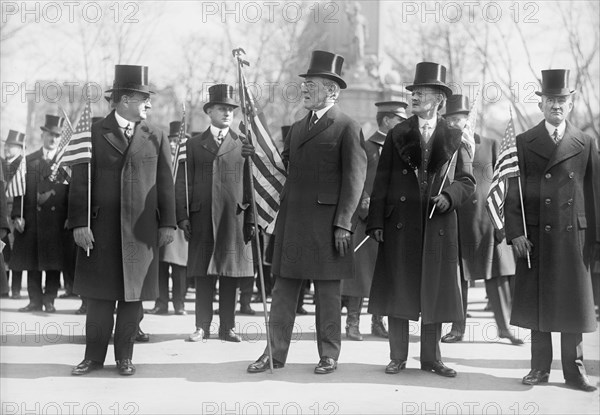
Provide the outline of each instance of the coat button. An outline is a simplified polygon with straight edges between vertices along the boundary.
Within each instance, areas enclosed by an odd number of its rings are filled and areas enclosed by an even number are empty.
[[[569,174],[569,178],[572,179],[574,178],[574,172],[570,172]]]
[[[546,225],[544,229],[545,229],[546,232],[550,232],[551,231],[551,227],[550,225]]]
[[[398,223],[396,226],[397,229],[401,229],[403,228],[403,224],[402,223]]]
[[[403,169],[402,172],[405,176],[408,172],[407,169]]]
[[[573,200],[572,198],[568,200],[567,203],[570,207],[573,203]]]
[[[546,198],[545,200],[545,204],[548,205],[550,205],[551,201],[551,200],[550,198]]]
[[[573,228],[573,227],[572,225],[568,225],[566,229],[568,232],[571,232]]]
[[[37,211],[41,211],[42,210],[41,206],[37,206]]]
[[[477,200],[475,198],[473,201],[472,199],[472,204],[477,204]]]
[[[401,202],[405,202],[406,201],[406,197],[405,196],[401,196],[400,198]]]
[[[552,177],[551,173],[546,173],[545,176],[546,179],[550,179]]]
[[[54,207],[53,205],[51,208],[51,211],[55,211],[56,209],[55,205]]]
[[[439,231],[439,235],[442,236],[444,236],[445,233],[443,229],[440,229]]]

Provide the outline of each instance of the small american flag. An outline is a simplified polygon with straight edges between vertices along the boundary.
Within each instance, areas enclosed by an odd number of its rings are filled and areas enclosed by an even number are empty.
[[[92,114],[90,101],[88,101],[80,117],[74,132],[61,153],[57,157],[57,162],[60,166],[61,163],[67,166],[83,163],[87,163],[91,162],[92,153],[91,134],[91,122]]]
[[[185,131],[186,128],[185,123],[185,114],[182,119],[178,135],[176,151],[175,156],[172,162],[173,164],[172,168],[174,180],[176,179],[177,175],[178,168],[180,164],[185,162],[187,158],[186,151],[186,140]]]
[[[24,151],[20,157],[20,161],[17,169],[10,181],[7,185],[6,192],[7,197],[13,197],[24,196],[26,189],[26,159]]]
[[[507,179],[511,177],[516,177],[520,175],[516,144],[516,139],[512,115],[505,131],[505,134],[501,142],[500,153],[494,169],[493,180],[487,197],[486,206],[491,219],[496,229],[502,229],[504,226],[504,206],[507,189]]]

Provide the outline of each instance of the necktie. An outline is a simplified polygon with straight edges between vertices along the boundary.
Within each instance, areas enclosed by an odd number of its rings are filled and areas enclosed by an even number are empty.
[[[313,112],[309,123],[309,130],[317,123],[319,119],[316,113],[317,112]]]
[[[557,130],[556,128],[552,137],[556,145],[557,144],[559,143],[559,141],[558,128]]]
[[[219,130],[219,132],[217,138],[216,138],[218,146],[220,146],[222,144],[223,138],[223,134],[222,130]]]
[[[133,130],[131,126],[131,123],[128,123],[124,130],[124,134],[127,139],[130,140],[133,135]]]
[[[426,143],[429,141],[429,126],[427,122],[425,122],[422,128],[423,132],[422,134],[424,139]]]

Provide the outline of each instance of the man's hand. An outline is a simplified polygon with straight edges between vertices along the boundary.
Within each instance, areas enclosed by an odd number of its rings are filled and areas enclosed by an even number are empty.
[[[161,247],[169,244],[173,242],[174,238],[174,234],[175,230],[173,228],[169,227],[161,227],[158,229],[159,235],[158,246]]]
[[[184,220],[180,221],[178,225],[180,229],[182,229],[184,233],[185,240],[189,242],[191,238],[192,232],[190,221],[187,219]]]
[[[17,218],[13,220],[14,227],[19,233],[23,233],[25,228],[25,219],[23,218]]]
[[[530,253],[534,245],[524,236],[520,236],[512,240],[513,249],[518,258],[525,258],[527,255],[527,253]]]
[[[350,232],[337,226],[334,230],[334,235],[335,245],[336,249],[340,255],[340,256],[344,257],[347,252],[351,249],[352,241]]]
[[[368,211],[370,206],[370,198],[368,197],[364,197],[360,202],[360,208],[365,210]]]
[[[255,148],[252,144],[248,143],[243,143],[241,153],[244,158],[246,158],[254,156],[255,152]]]
[[[384,241],[383,234],[383,229],[374,229],[369,232],[369,236],[377,242],[380,243]]]
[[[93,244],[95,241],[93,234],[90,228],[86,227],[78,227],[73,230],[73,234],[75,242],[78,246],[85,250],[89,249],[93,249]]]
[[[442,193],[442,194],[432,197],[431,200],[436,206],[436,209],[441,213],[443,213],[447,211],[450,207],[450,201],[449,197],[445,194]]]
[[[252,239],[255,235],[255,228],[254,224],[250,223],[245,223],[243,231],[244,241],[246,244],[252,240]]]

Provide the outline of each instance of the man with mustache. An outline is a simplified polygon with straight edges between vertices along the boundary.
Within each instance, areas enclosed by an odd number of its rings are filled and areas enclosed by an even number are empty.
[[[524,385],[535,385],[548,382],[552,361],[552,332],[561,332],[561,357],[563,373],[566,385],[591,393],[597,389],[588,380],[583,362],[582,332],[595,332],[597,326],[594,305],[590,267],[600,250],[600,162],[595,141],[568,121],[567,117],[573,108],[573,91],[569,87],[569,69],[542,70],[542,91],[535,93],[542,98],[539,107],[545,119],[536,126],[515,137],[521,178],[515,177],[509,179],[505,210],[506,236],[517,256],[515,288],[511,324],[531,330],[531,371],[521,380]],[[523,208],[520,201],[520,184],[522,188]]]

